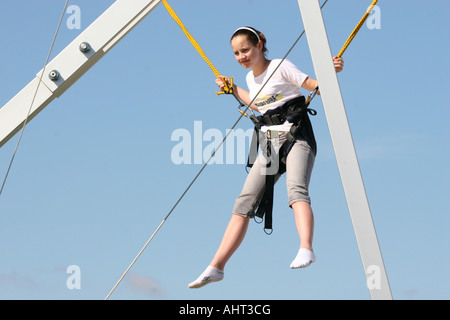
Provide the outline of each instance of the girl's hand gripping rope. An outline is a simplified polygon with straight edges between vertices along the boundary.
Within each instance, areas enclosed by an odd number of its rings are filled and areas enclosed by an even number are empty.
[[[333,61],[336,72],[337,73],[341,72],[343,70],[344,66],[344,61],[341,57],[337,56],[335,56],[334,58],[333,56]],[[318,86],[317,86],[306,99],[306,103],[308,104],[316,94],[319,95],[320,95],[320,91]]]
[[[336,56],[337,57],[333,57],[333,60],[336,72],[338,73],[342,71],[344,67],[344,59],[343,61],[342,57]]]
[[[216,95],[225,94],[232,94],[236,99],[239,103],[238,111],[243,115],[248,118],[248,114],[242,110],[240,109],[247,106],[240,100],[239,99],[236,94],[238,93],[237,89],[237,85],[236,87],[233,82],[233,77],[229,78],[219,75],[218,75],[215,81],[216,83],[219,87],[221,91],[216,93],[218,94]]]
[[[233,81],[233,77],[228,78],[220,75],[215,79],[216,83],[219,87],[221,91],[216,93],[218,94],[216,95],[225,94],[233,94],[233,90],[234,86]]]

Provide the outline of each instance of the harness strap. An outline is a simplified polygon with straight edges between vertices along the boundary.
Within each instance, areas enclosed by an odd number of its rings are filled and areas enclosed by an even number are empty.
[[[266,170],[265,188],[261,201],[255,214],[255,216],[259,217],[265,221],[264,232],[269,235],[273,232],[272,225],[273,198],[274,191],[275,177],[275,173],[271,174],[267,174]],[[271,155],[272,145],[270,139],[268,139],[267,144],[267,158],[271,160]],[[266,169],[267,171],[271,165],[271,162],[269,160],[266,165]]]
[[[275,174],[282,174],[287,170],[282,160],[286,159],[297,137],[303,136],[316,154],[316,143],[308,113],[314,116],[318,113],[312,109],[308,109],[309,101],[305,101],[305,98],[302,96],[289,101],[282,106],[273,110],[275,110],[265,116],[250,116],[255,125],[254,131],[247,163],[247,167],[251,167],[256,160],[259,143],[259,138],[260,130],[263,125],[281,124],[287,120],[293,123],[289,132],[287,131],[286,140],[279,149],[278,164],[278,172],[270,174],[266,174],[266,180],[263,194],[255,215],[265,221],[264,230],[269,235],[273,232],[272,225],[273,199],[275,179]],[[270,138],[267,139],[267,158],[271,160],[272,150],[272,146]],[[268,161],[267,168],[272,164]]]

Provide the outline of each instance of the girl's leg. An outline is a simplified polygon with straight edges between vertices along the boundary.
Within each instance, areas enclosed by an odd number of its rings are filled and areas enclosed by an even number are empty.
[[[314,229],[314,219],[313,212],[311,208],[310,203],[303,201],[298,201],[293,204],[292,208],[294,211],[296,225],[300,240],[300,248],[304,248],[312,251],[313,250],[312,246]]]
[[[226,263],[241,244],[246,234],[250,218],[253,214],[261,199],[263,193],[266,180],[265,171],[266,173],[266,161],[264,157],[264,152],[261,152],[249,173],[240,195],[236,200],[233,210],[233,214],[224,235],[221,243],[214,257],[204,272],[193,282],[188,286],[191,288],[199,288],[210,282],[219,281],[223,279],[223,271]],[[266,145],[265,140],[265,134],[260,137],[262,146]],[[277,173],[275,181],[280,177]],[[272,153],[274,154],[279,150],[277,149]]]
[[[233,214],[231,219],[226,230],[221,243],[213,259],[209,265],[223,271],[227,262],[240,245],[244,238],[247,231],[250,219],[236,214]]]
[[[213,259],[210,264],[202,274],[193,282],[189,284],[189,288],[199,288],[211,282],[214,282],[222,280],[224,275],[223,271],[226,263],[243,241],[249,224],[249,218],[234,214],[233,213],[220,245]]]
[[[287,183],[289,203],[294,212],[295,220],[297,229],[300,239],[300,248],[296,257],[291,264],[291,268],[301,268],[306,267],[316,260],[312,247],[314,226],[314,218],[310,203],[309,191],[308,191],[310,179],[314,163],[315,157],[311,149],[305,140],[297,140],[291,150],[287,158],[286,168],[287,170]]]
[[[309,202],[301,201],[297,201],[292,206],[294,212],[297,229],[300,239],[300,248],[295,259],[293,261],[290,266],[292,269],[299,268],[303,268],[308,266],[317,259],[316,258],[312,247],[314,228],[314,218],[312,210]]]

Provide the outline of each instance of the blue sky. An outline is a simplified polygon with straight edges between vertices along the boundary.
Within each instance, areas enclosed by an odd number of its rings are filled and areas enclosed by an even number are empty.
[[[161,4],[82,78],[31,121],[27,127],[0,202],[0,299],[104,299],[124,271],[200,169],[202,164],[174,164],[170,153],[177,143],[171,140],[172,132],[184,128],[194,136],[194,121],[201,121],[203,133],[210,129],[224,133],[237,121],[236,101],[228,96],[217,97],[213,73],[192,47]],[[397,299],[450,299],[449,252],[449,119],[447,86],[449,82],[448,42],[450,5],[445,1],[383,1],[379,2],[382,29],[370,29],[364,26],[344,56],[345,68],[339,79],[356,150],[393,295]],[[316,224],[314,246],[318,261],[305,270],[290,270],[289,265],[296,254],[299,244],[292,214],[287,206],[285,179],[276,185],[274,233],[267,237],[259,224],[252,223],[243,244],[227,265],[224,281],[192,291],[186,287],[208,264],[218,246],[230,217],[232,207],[246,177],[243,164],[212,164],[206,169],[111,297],[119,299],[370,299],[321,101],[319,96],[313,104],[318,113],[313,122],[319,149],[310,188]],[[268,39],[269,58],[281,58],[303,29],[297,1],[251,0],[240,1],[174,0],[169,2],[219,71],[245,87],[245,71],[236,63],[229,45],[229,37],[238,26],[249,25],[261,30]],[[65,1],[8,1],[2,1],[0,13],[0,32],[2,36],[0,102],[1,107],[36,76],[43,65]],[[371,1],[330,0],[323,12],[332,51],[337,53]],[[66,14],[51,57],[58,53],[115,1],[109,0],[72,0],[81,10],[81,29],[69,29],[65,23],[71,14]],[[307,43],[304,37],[288,58],[305,72],[315,78]],[[17,135],[0,149],[0,175],[2,180],[17,142]],[[73,264],[81,270],[81,288],[69,290],[66,284],[69,275],[66,271]],[[237,128],[251,129],[251,122],[243,118]],[[203,149],[210,143],[203,140]]]

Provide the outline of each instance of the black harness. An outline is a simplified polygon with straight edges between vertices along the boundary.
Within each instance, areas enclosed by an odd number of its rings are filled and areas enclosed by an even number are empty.
[[[287,121],[292,123],[291,129],[286,134],[286,140],[280,148],[277,165],[278,170],[276,173],[267,171],[265,188],[259,205],[255,214],[255,218],[258,217],[265,221],[264,231],[268,234],[272,234],[272,223],[273,193],[276,174],[282,174],[286,171],[285,160],[295,141],[299,136],[305,139],[316,155],[317,147],[311,123],[308,114],[314,116],[318,113],[313,109],[309,109],[310,96],[307,100],[304,96],[299,96],[274,109],[268,110],[265,114],[260,116],[252,115],[249,116],[255,126],[248,159],[247,167],[251,167],[256,160],[262,126],[267,125],[280,125]],[[267,158],[272,159],[270,135],[267,140]],[[267,168],[275,164],[268,162]]]

